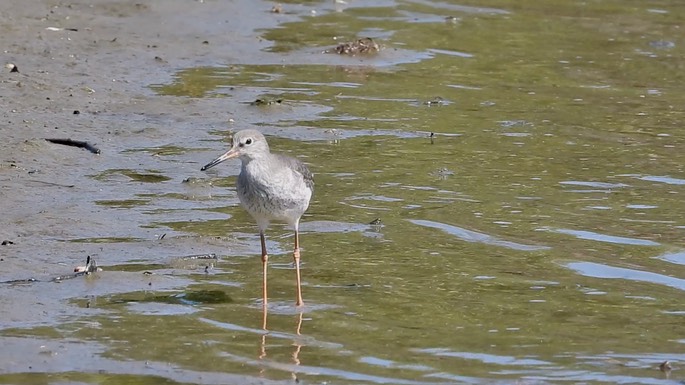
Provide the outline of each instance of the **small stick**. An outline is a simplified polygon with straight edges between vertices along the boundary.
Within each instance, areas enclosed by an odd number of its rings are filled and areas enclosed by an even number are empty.
[[[101,150],[87,142],[69,139],[44,139],[47,141],[52,143],[70,146],[86,149],[92,153],[96,154],[100,154]]]
[[[39,180],[32,180],[30,181],[35,182],[42,183],[48,185],[60,187],[71,188],[75,187],[75,185],[68,185],[50,182],[43,181]]]

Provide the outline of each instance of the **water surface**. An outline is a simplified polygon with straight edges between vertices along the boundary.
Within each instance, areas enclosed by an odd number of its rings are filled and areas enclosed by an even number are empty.
[[[661,373],[659,363],[684,361],[684,190],[682,32],[685,10],[677,0],[648,3],[636,1],[560,2],[350,1],[346,4],[281,2],[285,13],[278,28],[257,31],[269,47],[223,66],[180,69],[170,83],[148,85],[162,97],[224,99],[232,122],[208,131],[188,133],[191,138],[165,137],[166,143],[133,143],[121,151],[134,159],[127,168],[113,168],[91,177],[103,183],[129,185],[126,195],[100,196],[98,204],[130,215],[140,228],[156,228],[172,244],[191,244],[197,252],[216,252],[219,260],[208,268],[178,269],[125,239],[113,240],[133,249],[107,270],[150,271],[178,285],[136,284],[116,295],[95,296],[86,304],[97,311],[62,320],[58,326],[8,329],[2,333],[17,338],[88,342],[78,347],[96,358],[94,368],[130,362],[133,368],[112,370],[101,377],[146,379],[147,383],[222,383],[237,374],[284,382],[347,384],[540,383],[679,383],[681,372]],[[253,126],[268,134],[271,149],[302,158],[315,173],[316,193],[302,224],[304,310],[294,309],[294,271],[291,265],[292,231],[275,224],[270,231],[268,246],[272,256],[268,333],[261,328],[259,239],[253,222],[238,205],[233,184],[239,167],[235,161],[201,174],[198,168],[224,150],[230,131]],[[384,46],[376,56],[345,57],[323,53],[338,42],[369,36]],[[75,359],[38,369],[74,381],[69,373],[84,370]],[[258,98],[282,101],[262,107],[249,104]],[[79,377],[78,381],[95,384],[101,376]],[[72,298],[73,306],[86,306],[83,298]],[[52,382],[37,374],[35,381]]]

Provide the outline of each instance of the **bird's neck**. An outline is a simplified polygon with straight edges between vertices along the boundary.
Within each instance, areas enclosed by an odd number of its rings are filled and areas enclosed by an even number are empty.
[[[272,154],[268,153],[260,153],[258,154],[251,154],[248,156],[243,156],[240,158],[243,166],[244,167],[254,162],[261,163],[267,161],[268,161]]]

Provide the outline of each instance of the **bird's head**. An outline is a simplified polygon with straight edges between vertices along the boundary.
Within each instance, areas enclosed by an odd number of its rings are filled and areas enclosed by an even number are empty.
[[[264,136],[257,130],[250,129],[240,131],[233,135],[231,148],[225,153],[201,168],[202,172],[226,160],[234,158],[239,158],[244,161],[249,161],[264,155],[269,154],[269,146]]]

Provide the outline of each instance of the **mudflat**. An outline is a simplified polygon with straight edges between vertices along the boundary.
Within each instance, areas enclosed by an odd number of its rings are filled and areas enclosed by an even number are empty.
[[[126,212],[98,205],[98,201],[121,200],[138,193],[142,194],[151,187],[141,182],[139,191],[126,191],[121,183],[131,179],[119,174],[103,174],[104,170],[130,169],[153,170],[173,166],[159,161],[154,155],[128,151],[134,144],[171,145],[180,140],[207,140],[209,128],[226,127],[237,102],[226,98],[219,100],[160,96],[149,89],[150,85],[168,82],[176,70],[189,67],[226,64],[258,53],[264,44],[253,31],[277,23],[269,12],[270,4],[260,2],[214,2],[171,0],[140,2],[118,1],[59,2],[41,1],[0,3],[0,32],[3,37],[3,62],[0,92],[3,139],[0,152],[0,206],[2,211],[0,231],[0,279],[5,287],[0,295],[0,306],[8,311],[0,312],[0,328],[48,324],[79,309],[66,305],[66,300],[79,297],[88,283],[84,280],[54,283],[55,277],[68,275],[91,254],[100,264],[113,265],[160,248],[160,255],[198,252],[198,240],[156,242],[161,235],[153,229],[141,228],[142,221]],[[124,274],[111,274],[100,278],[97,291],[116,292],[131,284],[143,284],[141,277]],[[187,165],[170,184],[181,187],[182,180],[199,172],[199,164],[206,159],[187,155]],[[99,154],[80,148],[50,142],[45,139],[68,139],[85,142],[100,150]],[[202,240],[202,251],[220,250],[226,246],[223,242]]]

